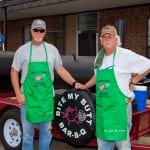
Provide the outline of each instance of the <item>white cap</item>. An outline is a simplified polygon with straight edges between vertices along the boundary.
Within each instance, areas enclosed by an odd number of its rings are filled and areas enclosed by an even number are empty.
[[[31,26],[32,29],[39,28],[45,29],[46,31],[46,25],[45,21],[40,19],[35,19],[37,20],[34,20]]]

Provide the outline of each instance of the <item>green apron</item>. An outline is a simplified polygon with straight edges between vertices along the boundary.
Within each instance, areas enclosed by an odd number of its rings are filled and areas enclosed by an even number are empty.
[[[114,68],[114,61],[116,52],[115,54],[114,52],[113,59],[113,65],[111,68],[101,69],[99,70],[98,68],[96,71],[96,136],[101,139],[110,141],[125,140],[127,139],[127,113],[126,98],[127,98],[121,91],[118,85],[115,77]]]
[[[53,119],[54,115],[54,104],[53,95],[53,82],[52,82],[49,68],[48,63],[48,59],[45,43],[43,43],[44,49],[45,49],[46,61],[40,62],[41,61],[34,62],[30,61],[32,60],[32,44],[31,42],[30,53],[29,62],[28,66],[28,70],[27,75],[23,84],[23,89],[26,101],[26,112],[27,120],[32,123],[39,123],[48,121]]]

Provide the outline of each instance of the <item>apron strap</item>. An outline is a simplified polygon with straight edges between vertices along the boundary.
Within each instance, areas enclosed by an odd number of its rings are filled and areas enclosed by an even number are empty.
[[[104,49],[101,49],[98,54],[94,65],[94,68],[97,69],[101,67],[104,56],[105,52]],[[113,68],[114,66],[114,62],[116,54],[116,49],[115,49],[113,57]]]
[[[31,41],[30,47],[30,51],[29,62],[31,62],[32,58],[32,43]],[[48,57],[46,47],[45,42],[43,42],[43,44],[46,56],[46,62],[48,62]]]
[[[94,68],[97,69],[102,65],[102,63],[104,56],[105,52],[104,49],[101,49],[99,52],[94,65]]]

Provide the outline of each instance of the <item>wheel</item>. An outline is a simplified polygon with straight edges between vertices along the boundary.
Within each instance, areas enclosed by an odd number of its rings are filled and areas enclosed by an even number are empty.
[[[87,91],[71,89],[63,93],[57,100],[55,111],[55,119],[56,125],[58,129],[67,141],[69,143],[75,146],[81,146],[85,144],[93,137],[94,137],[95,131],[95,96],[91,93]]]
[[[1,117],[0,128],[0,133],[1,131],[0,137],[1,141],[4,146],[6,150],[21,150],[22,134],[22,130],[20,118],[20,111],[17,109],[11,109],[4,113],[5,114]]]

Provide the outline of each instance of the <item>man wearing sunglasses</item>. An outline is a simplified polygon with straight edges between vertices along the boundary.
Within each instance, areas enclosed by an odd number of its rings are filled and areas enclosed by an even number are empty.
[[[51,130],[51,122],[54,117],[54,89],[53,85],[54,75],[54,68],[59,76],[66,82],[71,85],[75,86],[76,81],[64,67],[63,67],[61,58],[59,53],[56,47],[48,43],[43,40],[46,34],[46,25],[44,20],[37,19],[32,22],[31,28],[31,32],[32,40],[29,42],[18,48],[15,54],[12,65],[11,72],[11,77],[12,83],[16,96],[17,100],[20,105],[21,111],[21,118],[23,130],[22,150],[33,150],[33,146],[34,128],[37,124],[39,128],[39,150],[49,150],[52,137]],[[19,72],[21,72],[21,87],[20,89],[19,82]]]

